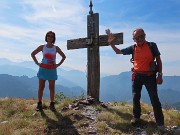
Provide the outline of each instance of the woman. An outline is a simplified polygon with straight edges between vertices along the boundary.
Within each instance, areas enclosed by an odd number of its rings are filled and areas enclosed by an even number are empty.
[[[50,108],[53,112],[54,111],[56,110],[54,104],[55,86],[55,80],[57,80],[57,70],[56,68],[61,65],[64,61],[66,57],[59,47],[54,45],[56,38],[55,33],[51,31],[48,31],[45,37],[45,42],[46,40],[47,44],[41,45],[31,53],[31,56],[35,63],[39,66],[39,70],[37,74],[37,76],[39,79],[38,96],[38,101],[36,111],[40,111],[43,109],[42,106],[42,98],[46,80],[48,80],[49,84],[50,96]],[[42,51],[43,55],[43,58],[41,63],[39,63],[36,57],[36,53],[37,54]],[[56,63],[56,53],[57,53],[62,57],[61,61],[57,64]]]

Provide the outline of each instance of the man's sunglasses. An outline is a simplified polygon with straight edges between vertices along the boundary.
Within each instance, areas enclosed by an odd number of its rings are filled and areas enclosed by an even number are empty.
[[[133,39],[138,40],[141,38],[141,39],[145,37],[145,34],[142,34],[142,35],[135,37],[133,37]]]

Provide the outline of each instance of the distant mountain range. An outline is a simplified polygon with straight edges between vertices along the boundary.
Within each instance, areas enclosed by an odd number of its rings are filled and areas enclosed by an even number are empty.
[[[26,76],[15,76],[4,74],[0,74],[0,97],[12,97],[29,98],[33,98],[37,99],[37,97],[38,81],[37,77],[34,77],[30,78]],[[86,93],[82,88],[78,86],[68,87],[67,87],[60,85],[57,84],[55,87],[57,93],[63,92],[65,96],[73,97],[80,96],[82,92]],[[49,98],[49,96],[48,81],[45,88],[43,97],[45,98]]]
[[[15,62],[13,62],[7,59],[4,59],[0,58],[0,74],[7,74],[15,76],[24,76],[33,77],[37,75],[38,67],[33,61]],[[57,84],[62,84],[67,87],[78,86],[83,87],[81,88],[86,89],[87,87],[87,82],[86,73],[80,71],[65,67],[62,66],[56,70],[58,70],[57,74],[58,72],[59,79],[57,80]],[[78,76],[78,80],[77,78]]]
[[[6,59],[0,59],[0,97],[10,96],[11,97],[22,97],[26,98],[31,97],[37,98],[37,94],[38,80],[36,76],[38,68],[39,67],[33,63],[35,62],[29,61],[19,63],[10,61]],[[131,84],[131,72],[124,72],[117,75],[112,75],[101,78],[100,85],[100,101],[125,101],[130,102],[132,101]],[[58,79],[56,82],[56,92],[63,92],[67,96],[80,96],[83,90],[86,94],[87,85],[87,81],[86,74],[83,72],[69,68],[65,67],[59,67],[58,70]],[[160,99],[163,105],[168,104],[180,109],[180,97],[179,99],[180,91],[180,76],[163,76],[164,81],[162,85],[158,85],[158,90]],[[149,97],[147,91],[143,86],[142,95],[142,102],[150,103]],[[44,97],[49,97],[49,91],[47,86],[44,93]]]
[[[118,75],[114,75],[105,77],[101,79],[101,93],[100,91],[101,96],[101,100],[106,101],[113,101],[111,100],[118,101],[125,101],[132,102],[132,96],[131,83],[132,85],[131,78],[131,72],[123,72]],[[180,100],[179,95],[180,97],[180,82],[180,76],[164,76],[163,79],[164,80],[162,85],[158,85],[158,89],[159,97],[162,103],[162,104],[167,105],[167,104],[180,109],[179,106]],[[147,91],[143,85],[141,100],[142,99],[143,102],[150,103],[150,100]]]

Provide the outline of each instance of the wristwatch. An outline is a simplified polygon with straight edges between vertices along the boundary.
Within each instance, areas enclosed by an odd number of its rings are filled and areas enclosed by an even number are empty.
[[[162,76],[164,74],[161,72],[162,73],[158,72],[159,73],[157,74]]]

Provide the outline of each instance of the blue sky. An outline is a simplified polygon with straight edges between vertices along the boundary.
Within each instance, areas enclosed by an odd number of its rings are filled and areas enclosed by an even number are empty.
[[[51,30],[55,32],[57,38],[56,43],[63,51],[66,54],[67,58],[63,65],[63,66],[84,71],[86,72],[87,58],[87,49],[67,50],[67,39],[73,39],[87,36],[87,22],[86,18],[89,13],[89,4],[90,0],[12,0],[0,0],[0,58],[6,58],[15,61],[32,61],[30,54],[33,50],[41,44],[45,44],[44,37],[47,31]],[[165,75],[180,75],[180,52],[179,54],[180,46],[180,1],[178,0],[92,0],[94,13],[98,12],[100,17],[100,26],[99,28],[100,34],[105,34],[105,29],[110,28],[113,33],[122,32],[124,33],[124,44],[117,46],[120,48],[124,48],[134,44],[132,37],[132,32],[135,28],[140,27],[144,28],[146,35],[146,40],[156,42],[161,53],[163,64],[163,71]],[[129,71],[132,65],[129,61],[131,56],[116,55],[110,46],[105,47],[101,47],[100,50],[101,73],[112,74],[118,74],[125,71]],[[41,53],[38,56],[39,61],[41,61]]]

